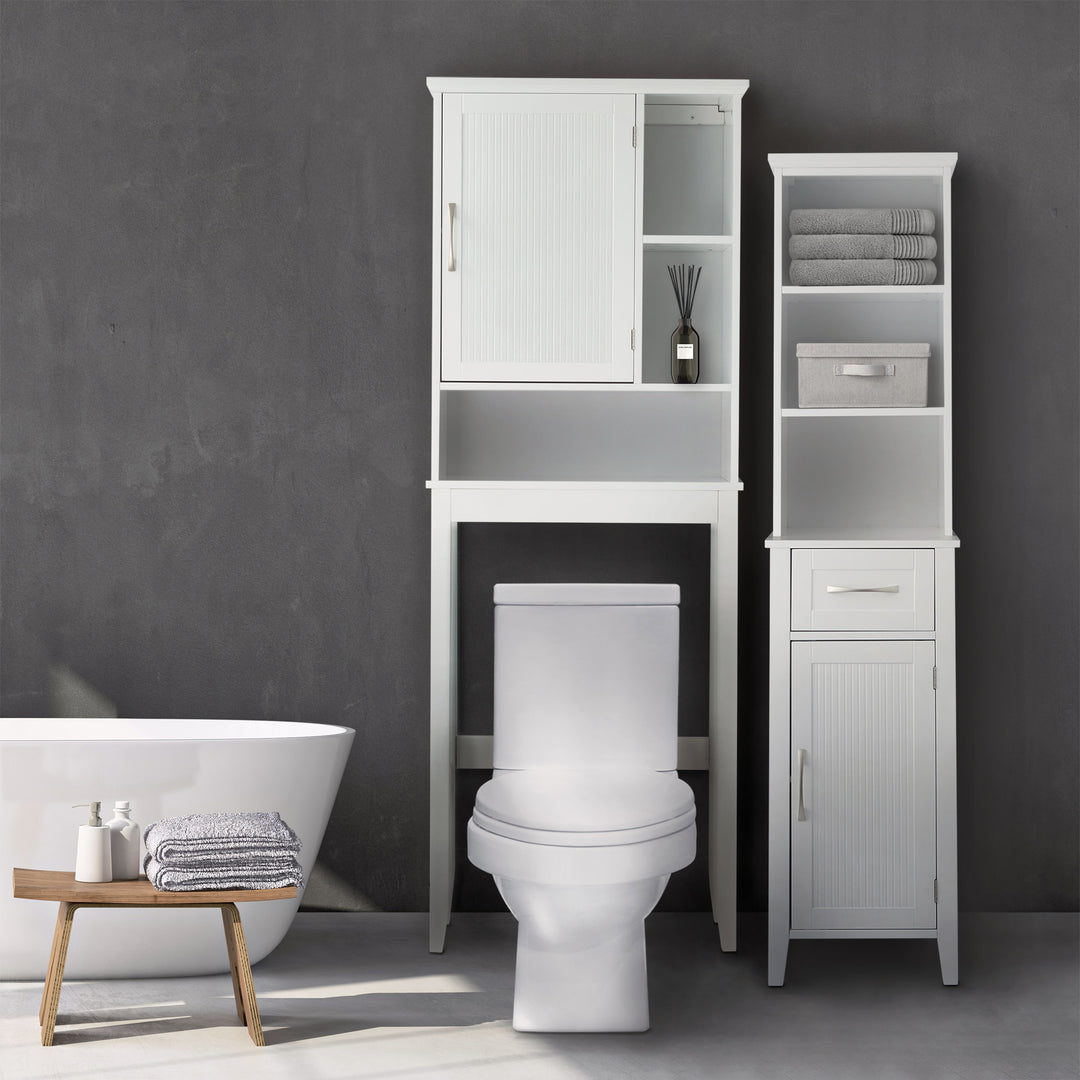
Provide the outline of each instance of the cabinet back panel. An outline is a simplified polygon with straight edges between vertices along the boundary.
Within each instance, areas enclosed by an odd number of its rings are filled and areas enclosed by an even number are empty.
[[[842,533],[845,528],[882,529],[925,527],[938,532],[942,526],[942,469],[939,455],[941,417],[890,417],[880,421],[872,417],[829,417],[788,418],[784,421],[783,500],[785,530],[818,529]]]
[[[730,157],[731,126],[695,124],[646,124],[644,131],[643,221],[645,234],[678,235],[704,234],[717,235],[731,233],[730,184],[726,171]]]

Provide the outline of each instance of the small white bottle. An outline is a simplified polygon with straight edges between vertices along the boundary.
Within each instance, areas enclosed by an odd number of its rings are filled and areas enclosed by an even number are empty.
[[[100,821],[100,802],[93,801],[86,804],[74,804],[78,806],[88,806],[90,811],[88,824],[79,827],[75,874],[75,880],[83,882],[108,882],[112,880],[111,845],[111,830]]]
[[[117,800],[114,806],[114,816],[107,824],[111,834],[111,848],[112,880],[133,880],[139,877],[140,869],[140,826],[131,819],[130,802],[126,800]]]

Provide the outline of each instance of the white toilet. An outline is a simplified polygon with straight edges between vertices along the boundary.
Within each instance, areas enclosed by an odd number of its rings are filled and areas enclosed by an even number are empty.
[[[641,1031],[649,1028],[644,923],[673,873],[693,861],[696,845],[695,806],[691,789],[676,776],[679,586],[655,584],[501,584],[495,586],[494,723],[494,777],[480,788],[468,829],[469,861],[491,873],[518,926],[513,1027],[523,1031]]]

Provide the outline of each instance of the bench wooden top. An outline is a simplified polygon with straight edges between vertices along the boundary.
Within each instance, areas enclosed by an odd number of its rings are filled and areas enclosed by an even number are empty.
[[[92,883],[74,881],[74,872],[13,868],[13,896],[18,898],[86,904],[100,904],[120,906],[194,906],[295,898],[298,890],[293,886],[270,889],[231,889],[188,891],[162,891],[155,889],[146,876],[133,880]]]

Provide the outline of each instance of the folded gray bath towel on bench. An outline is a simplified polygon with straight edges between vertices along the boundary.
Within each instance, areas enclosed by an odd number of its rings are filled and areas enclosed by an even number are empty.
[[[932,234],[935,226],[935,214],[929,209],[895,208],[891,209],[810,209],[792,210],[789,219],[790,233],[798,234]]]
[[[146,859],[145,872],[152,885],[160,891],[188,891],[234,889],[270,889],[294,886],[299,890],[303,885],[302,868],[295,858],[290,857],[290,865],[277,865],[267,866],[257,863],[228,867],[216,865],[201,869],[178,867],[173,864],[163,864],[151,858]]]
[[[299,837],[281,818],[277,812],[203,813],[163,819],[147,827],[143,836],[147,855],[160,862],[169,862],[174,859],[205,855],[298,854],[301,844]]]
[[[790,281],[795,286],[878,285],[931,285],[936,278],[936,267],[932,261],[904,259],[824,259],[820,260],[792,260],[790,264]]]
[[[933,236],[910,234],[808,234],[804,235],[792,235],[789,239],[788,251],[791,258],[803,260],[822,259],[933,259],[937,253],[937,244]]]

